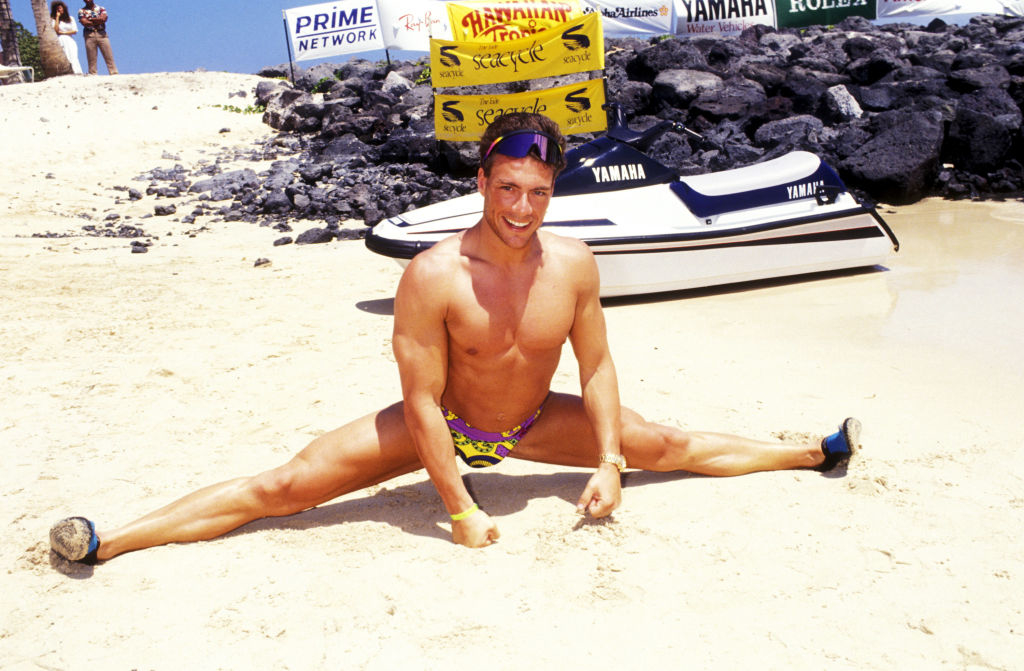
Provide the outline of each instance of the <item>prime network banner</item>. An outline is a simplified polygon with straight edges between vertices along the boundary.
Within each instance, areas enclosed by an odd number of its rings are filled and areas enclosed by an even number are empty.
[[[578,0],[464,0],[460,2],[447,2],[453,40],[461,42],[500,42],[519,39],[582,16],[583,10]]]
[[[477,141],[491,122],[501,114],[513,112],[529,112],[543,114],[557,122],[563,134],[598,132],[607,128],[606,115],[602,107],[605,103],[604,84],[602,78],[550,89],[516,94],[450,95],[435,95],[435,125],[436,135],[439,140],[462,141]]]
[[[463,42],[431,40],[431,76],[433,87],[447,87],[502,83],[604,69],[604,44],[600,18],[596,13],[517,40],[495,43]]]
[[[380,23],[375,0],[339,0],[334,2],[283,10],[294,54],[297,61],[323,58],[340,54],[365,51],[384,48]]]
[[[875,21],[877,15],[876,0],[775,0],[777,15],[777,27],[800,27],[814,25],[833,25],[850,16],[861,16]]]
[[[754,25],[776,26],[776,11],[775,0],[674,0],[677,19],[675,33],[682,35],[688,35],[712,33],[723,34],[737,34]]]

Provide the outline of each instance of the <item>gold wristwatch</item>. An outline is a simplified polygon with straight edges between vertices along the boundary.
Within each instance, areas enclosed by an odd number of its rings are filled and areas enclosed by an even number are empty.
[[[616,467],[621,474],[626,469],[627,465],[625,457],[621,454],[603,453],[600,458],[600,463],[610,463],[616,466]]]

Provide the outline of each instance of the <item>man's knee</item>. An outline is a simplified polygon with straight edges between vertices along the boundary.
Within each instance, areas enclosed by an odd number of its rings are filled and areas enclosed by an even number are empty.
[[[665,471],[678,470],[681,463],[685,462],[690,449],[690,435],[676,428],[647,422],[631,427],[627,442],[635,445],[635,458],[629,461],[629,465],[653,471]]]
[[[300,511],[307,507],[299,500],[299,475],[293,464],[289,463],[284,466],[270,470],[253,477],[249,483],[250,492],[265,516],[280,516],[292,514]]]

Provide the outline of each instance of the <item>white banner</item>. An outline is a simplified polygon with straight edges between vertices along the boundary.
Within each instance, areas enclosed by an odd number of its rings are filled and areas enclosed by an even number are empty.
[[[581,0],[585,13],[600,12],[602,16],[602,24],[605,37],[613,37],[637,35],[667,35],[675,32],[675,13],[673,0]]]
[[[429,41],[431,37],[446,40],[453,39],[448,19],[448,14],[444,0],[381,0],[380,10],[384,44],[387,48],[415,51],[429,52],[430,46]]]
[[[375,0],[338,0],[334,2],[282,10],[296,61],[324,58],[340,54],[383,49],[382,32]]]
[[[674,0],[676,16],[676,33],[680,35],[689,35],[713,33],[724,34],[737,34],[754,25],[763,25],[776,26],[776,0]]]
[[[963,1],[947,0],[877,0],[877,14],[879,18],[921,15],[966,14],[1005,14],[1020,16],[1024,10],[1024,2],[1017,0],[967,0]]]

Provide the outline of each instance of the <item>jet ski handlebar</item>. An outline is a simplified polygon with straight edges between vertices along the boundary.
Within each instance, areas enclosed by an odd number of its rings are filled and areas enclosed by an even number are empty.
[[[633,130],[628,125],[625,113],[620,104],[615,102],[610,102],[603,105],[608,115],[608,125],[607,136],[641,150],[645,149],[656,139],[668,131],[687,134],[703,142],[706,138],[677,121],[664,120],[642,131]]]

